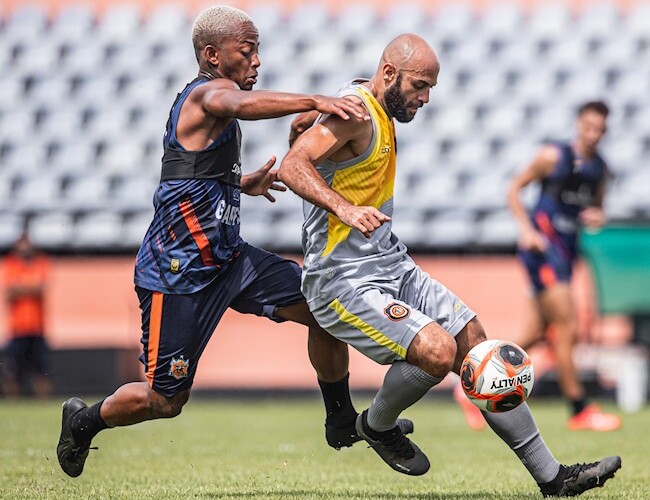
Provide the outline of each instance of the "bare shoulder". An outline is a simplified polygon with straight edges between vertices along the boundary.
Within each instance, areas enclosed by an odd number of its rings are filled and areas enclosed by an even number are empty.
[[[225,90],[240,90],[237,84],[230,80],[222,78],[215,79],[194,88],[190,95],[193,100],[200,101],[207,97],[212,97],[215,92],[219,92]]]
[[[537,157],[540,161],[547,163],[555,164],[560,158],[560,153],[559,149],[557,145],[551,144],[545,144],[539,149]]]
[[[556,144],[545,144],[539,149],[535,158],[530,168],[536,178],[544,178],[551,174],[560,158],[560,152]]]
[[[349,118],[346,120],[336,115],[326,115],[321,119],[320,124],[331,130],[336,135],[341,135],[349,138],[353,138],[359,136],[372,132],[372,120],[365,120],[354,115],[350,114]]]

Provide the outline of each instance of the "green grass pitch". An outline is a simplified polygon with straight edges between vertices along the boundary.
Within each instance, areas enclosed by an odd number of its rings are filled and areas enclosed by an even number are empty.
[[[93,442],[100,450],[91,450],[83,475],[73,480],[60,471],[55,452],[60,426],[60,402],[0,402],[0,498],[105,499],[157,499],[182,498],[227,499],[374,499],[387,500],[410,499],[541,499],[538,489],[514,455],[491,431],[473,432],[466,427],[459,409],[445,398],[428,398],[406,412],[416,425],[414,439],[429,456],[433,468],[419,479],[392,472],[363,442],[338,452],[328,448],[323,436],[323,412],[320,400],[316,399],[271,399],[247,401],[192,399],[179,418],[104,431]],[[594,460],[610,454],[621,454],[624,468],[605,487],[583,494],[584,498],[650,499],[650,437],[650,408],[638,413],[624,416],[624,428],[613,433],[569,432],[563,427],[567,409],[560,402],[531,401],[531,406],[544,438],[559,460],[565,463]],[[363,408],[367,401],[360,401],[356,407]]]

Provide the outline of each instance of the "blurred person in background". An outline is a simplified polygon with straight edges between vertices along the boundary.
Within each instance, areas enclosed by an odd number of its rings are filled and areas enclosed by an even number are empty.
[[[517,341],[522,348],[528,349],[545,339],[547,330],[553,335],[550,341],[555,354],[556,366],[561,392],[570,404],[571,415],[567,422],[568,429],[575,430],[611,431],[620,428],[621,417],[605,413],[595,404],[589,404],[574,361],[574,349],[578,334],[577,314],[571,294],[570,282],[577,253],[577,234],[579,225],[594,228],[604,225],[603,204],[608,168],[598,151],[598,145],[605,133],[609,110],[605,102],[593,101],[579,107],[576,126],[577,133],[573,142],[555,142],[544,145],[527,168],[514,178],[508,192],[508,204],[520,228],[518,255],[530,280],[532,291],[527,323],[522,336]],[[539,183],[541,188],[539,197],[530,214],[525,209],[520,198],[521,191],[531,183]]]
[[[13,246],[5,261],[5,272],[4,281],[9,313],[9,331],[10,339],[6,349],[3,379],[4,393],[11,398],[20,395],[26,386],[30,386],[35,396],[43,399],[51,394],[51,383],[47,377],[48,367],[48,348],[45,338],[45,293],[49,270],[49,259],[35,248],[27,234],[23,233]]]
[[[147,420],[177,417],[188,400],[201,354],[227,308],[243,313],[259,315],[278,322],[289,320],[309,327],[308,351],[317,374],[326,409],[326,438],[331,447],[340,448],[361,440],[354,429],[357,413],[352,404],[348,387],[348,346],[327,334],[315,321],[300,290],[301,268],[294,262],[245,243],[240,236],[240,194],[274,199],[269,190],[287,190],[276,182],[275,157],[254,173],[241,175],[241,133],[237,119],[252,120],[273,118],[311,110],[338,116],[343,120],[369,118],[363,106],[342,98],[251,90],[256,83],[260,64],[258,32],[248,14],[229,6],[214,6],[203,11],[193,23],[192,39],[198,64],[198,76],[181,91],[172,106],[165,131],[161,181],[154,196],[155,215],[137,255],[134,279],[142,313],[142,355],[147,381],[125,384],[110,396],[90,406],[77,397],[63,402],[61,432],[57,450],[58,462],[67,475],[77,478],[82,472],[94,436],[106,428],[134,425]],[[247,356],[244,341],[239,352],[223,354]]]

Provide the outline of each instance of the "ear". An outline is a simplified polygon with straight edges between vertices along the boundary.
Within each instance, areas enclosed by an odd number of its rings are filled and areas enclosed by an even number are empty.
[[[396,77],[397,73],[397,69],[393,63],[386,62],[382,69],[382,74],[383,82],[385,86],[389,86],[393,81]]]
[[[217,48],[211,45],[206,45],[203,51],[205,58],[207,62],[214,66],[218,66],[219,58]]]

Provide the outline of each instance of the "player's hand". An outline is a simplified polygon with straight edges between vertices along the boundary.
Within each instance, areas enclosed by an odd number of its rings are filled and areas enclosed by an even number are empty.
[[[263,196],[271,202],[276,202],[275,198],[269,193],[269,190],[286,191],[286,187],[278,183],[277,173],[278,169],[271,170],[276,161],[276,157],[274,155],[265,165],[258,170],[250,174],[243,176],[241,181],[242,187],[242,192],[251,196]]]
[[[357,119],[366,121],[370,120],[370,116],[366,107],[360,103],[347,98],[328,97],[319,95],[316,98],[316,110],[323,114],[333,114],[338,116],[347,121],[352,116],[356,117]]]
[[[595,228],[602,227],[605,222],[605,217],[604,213],[602,209],[598,207],[588,207],[581,211],[579,215],[580,221],[586,226],[590,228]]]
[[[351,205],[343,208],[336,213],[337,217],[345,224],[360,231],[366,238],[370,238],[371,233],[376,229],[380,227],[383,223],[392,220],[388,216],[371,206],[357,206]]]
[[[522,232],[519,242],[519,247],[524,250],[527,250],[539,253],[543,253],[546,249],[548,245],[546,238],[539,232],[533,229],[529,229]]]

